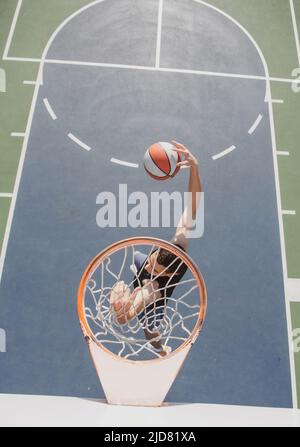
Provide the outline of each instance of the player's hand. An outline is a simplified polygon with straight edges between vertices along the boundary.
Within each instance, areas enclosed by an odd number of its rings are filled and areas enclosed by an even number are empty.
[[[122,303],[128,298],[129,293],[129,289],[127,285],[122,281],[118,281],[113,287],[111,291],[110,298],[110,302],[116,309],[118,306],[118,309],[122,307]]]
[[[198,168],[198,162],[197,158],[193,155],[189,149],[188,149],[183,145],[179,143],[172,139],[173,149],[181,155],[182,161],[177,164],[177,166],[181,167],[185,166],[190,168],[195,167],[193,168]]]

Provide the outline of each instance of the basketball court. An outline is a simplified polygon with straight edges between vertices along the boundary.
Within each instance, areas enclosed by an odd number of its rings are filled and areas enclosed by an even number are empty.
[[[291,93],[294,80],[288,68],[281,68],[272,56],[276,41],[261,46],[262,31],[252,34],[254,23],[246,23],[247,7],[237,0],[204,2],[195,0],[123,0],[75,1],[71,8],[64,1],[60,11],[50,7],[52,22],[43,31],[41,25],[34,25],[30,36],[28,11],[40,18],[42,14],[34,0],[25,0],[3,5],[7,33],[4,42],[3,67],[14,72],[7,91],[9,96],[19,76],[23,79],[20,97],[24,104],[29,103],[26,125],[22,127],[25,110],[16,114],[19,120],[7,136],[16,145],[14,160],[5,168],[16,175],[3,180],[2,202],[4,226],[0,268],[1,275],[0,296],[1,302],[0,325],[6,332],[6,352],[0,354],[0,393],[7,395],[61,396],[84,399],[103,399],[104,395],[82,337],[76,312],[77,289],[83,271],[95,255],[118,240],[134,237],[155,237],[170,241],[173,229],[124,227],[100,229],[96,222],[98,194],[106,190],[118,196],[119,184],[127,184],[128,192],[185,191],[188,178],[184,170],[171,182],[161,184],[147,177],[142,167],[145,148],[155,141],[181,141],[193,150],[199,159],[205,194],[205,231],[203,237],[192,241],[190,253],[205,278],[208,296],[208,312],[203,331],[166,398],[167,402],[181,404],[209,404],[198,411],[210,412],[214,404],[297,409],[297,371],[300,355],[293,352],[292,331],[299,326],[299,266],[296,261],[299,248],[297,197],[293,166],[298,162],[296,126],[286,117],[299,110],[299,94]],[[267,6],[276,21],[282,15],[288,42],[282,41],[281,49],[288,45],[291,67],[298,68],[300,60],[297,20],[300,16],[300,1],[264,1],[255,17],[260,17]],[[102,403],[103,421],[109,418],[107,407]],[[32,41],[40,35],[43,51]]]

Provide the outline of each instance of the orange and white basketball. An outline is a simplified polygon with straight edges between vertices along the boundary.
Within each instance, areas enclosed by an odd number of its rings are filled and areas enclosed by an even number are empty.
[[[166,180],[174,177],[178,173],[180,169],[177,165],[181,160],[180,154],[173,149],[173,145],[169,143],[165,142],[160,142],[151,146],[146,152],[144,159],[144,166],[146,171],[153,179],[158,180]]]

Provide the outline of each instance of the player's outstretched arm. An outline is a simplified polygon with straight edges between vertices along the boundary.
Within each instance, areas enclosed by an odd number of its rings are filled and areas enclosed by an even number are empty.
[[[188,192],[189,192],[188,204],[178,224],[173,242],[178,244],[187,251],[188,245],[188,232],[193,226],[193,221],[195,220],[200,200],[200,193],[202,192],[202,188],[199,170],[199,164],[197,158],[183,145],[175,141],[172,141],[174,148],[181,156],[183,160],[177,165],[181,167],[185,166],[189,168],[190,172]]]

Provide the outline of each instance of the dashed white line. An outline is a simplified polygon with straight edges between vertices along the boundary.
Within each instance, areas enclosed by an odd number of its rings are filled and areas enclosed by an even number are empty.
[[[294,210],[282,210],[282,214],[288,216],[294,216],[296,215],[296,211]]]
[[[268,102],[274,104],[284,104],[284,100],[280,99],[278,99],[266,98],[265,102]]]
[[[290,156],[290,152],[286,151],[278,151],[276,152],[278,156]]]
[[[212,157],[213,160],[217,160],[227,155],[236,149],[236,146],[232,145],[234,146],[232,146],[216,155]]]
[[[36,81],[30,81],[24,80],[23,83],[25,85],[36,85]]]
[[[39,63],[39,65],[42,61],[42,59],[38,58],[32,58],[20,57],[16,57],[6,56],[8,57],[3,57],[3,60],[15,62],[26,62]]]
[[[300,279],[296,278],[289,278],[288,280],[287,287],[288,297],[291,302],[300,302]]]
[[[14,34],[20,11],[22,6],[22,1],[24,0],[18,0],[17,6],[15,11],[13,19],[9,33],[7,41],[5,47],[3,55],[3,59],[5,60],[7,58],[11,44]]]
[[[53,120],[57,120],[57,117],[50,104],[48,99],[46,98],[44,98],[43,101],[46,108],[49,114]]]
[[[157,32],[157,36],[156,55],[156,62],[155,67],[158,68],[159,68],[160,64],[161,44],[162,29],[162,25],[163,5],[163,0],[159,0],[158,22]]]
[[[34,114],[36,107],[40,86],[39,84],[36,84],[31,104],[24,138],[19,161],[18,167],[15,180],[13,194],[11,204],[8,215],[6,227],[3,239],[2,248],[0,254],[0,282],[1,284],[3,272],[7,251],[13,221],[16,207],[16,203],[20,186],[21,179],[24,166],[30,133],[32,126]]]
[[[257,118],[256,120],[250,129],[249,128],[248,134],[251,135],[255,132],[261,122],[263,118],[263,115],[260,114]]]
[[[11,193],[0,193],[0,198],[12,198],[13,196],[13,194]]]
[[[12,132],[11,135],[11,137],[19,138],[23,138],[25,137],[25,133],[21,132]]]
[[[297,53],[299,65],[300,68],[300,45],[298,29],[297,23],[295,10],[294,5],[294,1],[292,0],[290,0],[290,5],[292,20],[295,38]]]
[[[90,151],[91,149],[91,147],[90,147],[84,143],[79,139],[71,133],[69,133],[68,136],[69,138],[82,148],[86,150],[86,151]]]
[[[113,163],[124,166],[134,168],[139,168],[139,165],[137,164],[128,162],[121,160],[113,158],[112,157],[110,161]]]

